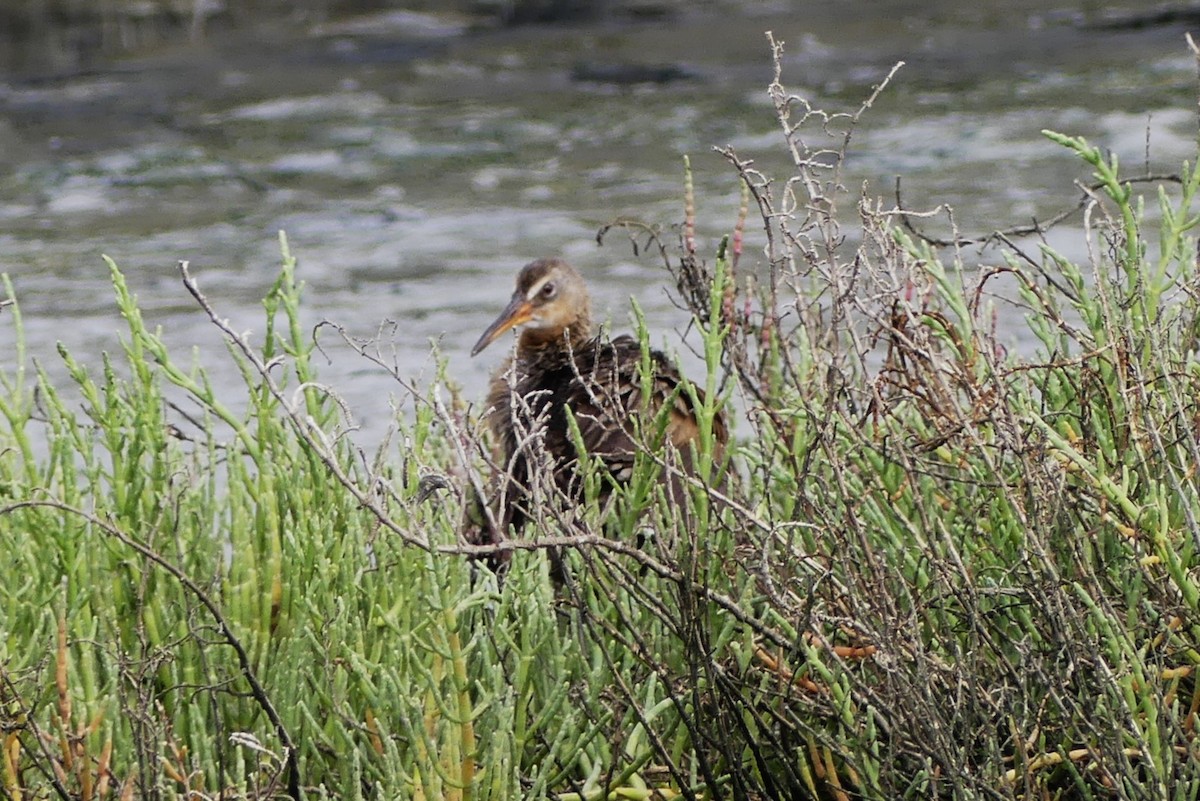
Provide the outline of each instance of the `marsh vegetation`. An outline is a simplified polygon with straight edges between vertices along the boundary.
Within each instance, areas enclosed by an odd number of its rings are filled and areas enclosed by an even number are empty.
[[[732,149],[722,151],[742,207],[713,253],[697,245],[696,196],[685,177],[680,227],[609,229],[659,258],[701,335],[706,411],[733,410],[735,478],[721,491],[692,480],[690,513],[675,515],[654,491],[664,458],[648,448],[611,510],[564,503],[547,484],[524,538],[487,547],[460,540],[462,501],[488,470],[478,413],[445,376],[419,385],[398,369],[381,343],[349,339],[365,367],[394,373],[397,411],[393,434],[365,453],[345,434],[354,422],[319,373],[321,348],[338,330],[301,324],[302,277],[285,243],[279,278],[265,295],[262,332],[252,338],[229,326],[185,263],[180,290],[221,332],[245,385],[217,391],[187,353],[171,353],[144,320],[117,264],[109,263],[117,310],[127,325],[123,351],[95,365],[61,353],[72,386],[58,387],[22,352],[20,304],[9,283],[3,314],[19,343],[0,371],[0,532],[8,562],[0,589],[0,790],[6,798],[707,798],[1194,798],[1200,788],[1196,749],[1200,518],[1200,303],[1194,232],[1200,167],[1142,181],[1084,138],[1048,131],[1046,146],[1082,164],[1079,212],[1063,221],[1086,241],[1087,262],[1011,243],[996,262],[971,266],[969,243],[922,238],[922,216],[844,185],[842,165],[873,98],[844,114],[820,111],[786,89],[778,57],[770,94],[791,172],[767,176]],[[1040,344],[1032,354],[1012,352],[996,334],[997,317],[1017,318]],[[496,547],[513,552],[502,584],[477,559]],[[546,554],[561,548],[570,580],[553,581]]]

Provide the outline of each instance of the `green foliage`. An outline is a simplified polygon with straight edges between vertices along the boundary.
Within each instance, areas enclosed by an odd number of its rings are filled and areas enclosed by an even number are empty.
[[[772,87],[798,179],[774,183],[725,151],[764,220],[766,263],[758,275],[740,265],[746,210],[707,264],[698,251],[689,178],[681,255],[668,262],[699,329],[707,369],[702,385],[681,387],[696,410],[702,443],[690,478],[663,447],[664,416],[641,419],[645,449],[610,511],[595,507],[604,480],[593,465],[579,509],[547,488],[501,582],[472,558],[487,548],[459,543],[460,510],[480,467],[473,425],[442,378],[431,391],[403,388],[412,412],[397,422],[400,452],[358,453],[333,390],[320,384],[299,314],[302,288],[285,241],[280,276],[266,294],[264,339],[255,346],[223,324],[183,265],[184,286],[225,335],[245,386],[215,388],[200,368],[183,365],[145,323],[118,267],[109,261],[117,307],[128,327],[121,352],[92,367],[61,350],[71,385],[57,388],[26,360],[18,304],[4,307],[18,346],[0,373],[0,545],[11,560],[0,589],[0,788],[4,798],[545,798],[1195,798],[1200,529],[1195,201],[1200,169],[1186,165],[1177,188],[1159,187],[1153,218],[1110,158],[1081,139],[1051,134],[1097,173],[1086,235],[1102,241],[1091,264],[1078,265],[1047,248],[973,271],[862,200],[855,248],[841,234],[834,164],[805,151],[792,113],[798,101]],[[1009,354],[992,331],[996,304],[1020,307],[1038,352]],[[715,433],[720,413],[740,418],[733,454],[721,454]],[[806,112],[802,124],[852,128],[859,116]],[[691,490],[684,508],[672,503],[661,477],[674,476]],[[988,294],[1003,279],[1012,292]]]

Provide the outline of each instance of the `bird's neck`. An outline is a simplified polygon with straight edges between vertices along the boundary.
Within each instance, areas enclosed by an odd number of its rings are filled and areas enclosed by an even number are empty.
[[[542,360],[558,355],[581,350],[593,337],[590,319],[582,318],[568,326],[545,328],[527,328],[522,330],[518,344],[518,355],[523,361]]]

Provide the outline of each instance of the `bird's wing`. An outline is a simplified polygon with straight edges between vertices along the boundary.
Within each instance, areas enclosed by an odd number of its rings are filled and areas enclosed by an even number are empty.
[[[638,365],[644,362],[641,346],[632,336],[622,336],[591,350],[577,361],[578,373],[568,405],[573,410],[584,446],[588,453],[600,458],[617,480],[628,480],[639,442],[656,447],[659,433],[681,451],[699,444],[700,428],[692,397],[679,372],[662,353],[650,351],[648,380],[644,380]],[[714,440],[722,447],[727,437],[723,419],[719,413],[714,422]],[[660,411],[669,404],[669,409],[662,432],[653,429]],[[703,403],[703,394],[697,387],[695,396]]]

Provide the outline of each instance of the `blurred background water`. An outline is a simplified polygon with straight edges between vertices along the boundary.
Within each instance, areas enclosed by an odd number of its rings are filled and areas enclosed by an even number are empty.
[[[1137,167],[1170,173],[1195,152],[1197,72],[1183,37],[1200,12],[1182,4],[1147,9],[1143,3],[851,0],[831,4],[804,0],[412,3],[174,1],[87,3],[0,0],[0,271],[10,274],[23,309],[30,354],[59,376],[56,341],[90,364],[118,347],[121,328],[101,253],[119,262],[149,319],[184,358],[193,346],[219,384],[240,382],[215,331],[180,286],[175,262],[186,258],[211,302],[241,330],[262,332],[260,300],[278,271],[277,230],[286,230],[305,282],[308,322],[329,319],[361,337],[381,332],[402,373],[420,381],[431,373],[430,341],[437,341],[467,398],[478,400],[501,347],[470,360],[469,347],[507,300],[517,268],[532,258],[559,254],[579,266],[591,282],[600,315],[627,329],[630,295],[646,309],[655,343],[686,352],[686,318],[667,297],[668,277],[654,258],[638,258],[620,235],[597,247],[596,230],[619,216],[670,227],[682,221],[682,156],[690,155],[696,178],[700,243],[709,249],[732,226],[738,201],[736,177],[711,147],[727,145],[785,177],[781,138],[765,92],[772,72],[765,30],[786,43],[784,79],[791,90],[830,110],[853,110],[898,60],[907,63],[855,135],[847,186],[888,198],[899,174],[912,209],[950,204],[964,233],[981,233],[1047,216],[1074,205],[1082,165],[1038,133],[1043,127],[1086,136]],[[389,424],[394,381],[344,348],[332,347],[319,372],[348,402],[369,439]],[[1051,244],[1082,258],[1078,219],[1050,235]],[[1000,259],[994,250],[971,250],[967,257],[983,265]],[[13,330],[0,324],[0,352],[13,353]],[[762,242],[751,233],[745,263],[760,256]]]

